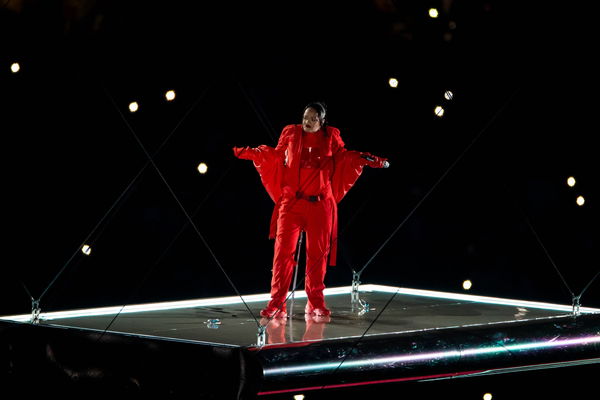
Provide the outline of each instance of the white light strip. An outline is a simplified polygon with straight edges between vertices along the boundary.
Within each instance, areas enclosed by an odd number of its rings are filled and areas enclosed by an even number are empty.
[[[242,304],[240,297],[236,296],[223,297],[143,304],[137,305],[119,306],[41,313],[40,320],[50,320],[83,317],[99,316],[169,310],[216,306],[223,305]],[[403,288],[381,285],[364,284],[360,286],[360,292],[367,292],[397,293],[403,295],[409,295],[492,304],[536,308],[550,310],[572,312],[572,306],[509,299],[461,294],[426,290]],[[352,293],[352,286],[326,288],[323,293],[327,296]],[[246,303],[269,301],[270,297],[269,293],[242,296]],[[31,320],[31,314],[16,315],[0,317],[0,320],[10,320],[20,322],[26,322]],[[600,309],[581,307],[580,313],[599,313]],[[306,298],[306,291],[295,291],[295,298]]]
[[[139,304],[141,305],[116,306],[76,310],[42,313],[40,315],[40,320],[48,320],[70,318],[109,315],[123,314],[154,311],[160,311],[221,305],[242,304],[239,296],[224,297],[167,302]],[[259,294],[243,296],[244,301],[247,303],[263,301],[268,301],[270,298],[269,294]],[[19,321],[29,321],[32,315],[21,315],[2,317],[0,319]],[[300,292],[296,292],[296,298],[302,297]]]
[[[267,368],[264,372],[265,376],[288,374],[292,373],[313,372],[326,370],[355,368],[385,366],[386,368],[393,364],[438,360],[452,358],[457,358],[494,353],[509,353],[514,351],[533,350],[548,348],[564,347],[600,343],[600,335],[572,339],[558,340],[553,340],[542,342],[534,342],[519,344],[467,349],[463,350],[455,350],[407,355],[401,355],[357,360],[335,361],[316,364],[291,366],[274,368]]]
[[[398,292],[398,294],[420,296],[473,302],[482,303],[513,306],[572,312],[573,308],[571,305],[564,305],[540,302],[491,297],[444,292],[417,289],[403,288],[381,285],[374,285],[368,284],[360,286],[361,291],[374,291],[392,293]],[[580,307],[580,313],[600,313],[600,309],[596,308]]]

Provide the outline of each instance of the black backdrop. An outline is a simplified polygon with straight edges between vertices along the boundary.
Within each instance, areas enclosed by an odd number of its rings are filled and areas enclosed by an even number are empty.
[[[577,295],[598,271],[595,155],[597,64],[593,59],[594,32],[590,13],[566,9],[534,9],[512,1],[440,2],[440,18],[430,19],[422,2],[265,2],[258,4],[211,4],[193,7],[186,2],[90,2],[8,2],[0,11],[2,104],[4,239],[1,314],[29,312],[29,294],[42,297],[43,310],[229,295],[235,295],[224,270],[242,294],[268,292],[273,243],[267,237],[272,205],[250,162],[233,159],[231,146],[275,144],[282,126],[299,121],[303,105],[315,99],[328,103],[330,124],[339,127],[348,148],[371,152],[391,159],[388,170],[367,170],[340,206],[339,265],[328,271],[327,286],[350,285],[352,269],[360,269],[398,227],[403,224],[363,273],[363,282],[462,292],[462,280],[472,279],[475,294],[570,303],[569,289]],[[147,161],[136,136],[154,158],[157,167],[195,223],[203,239],[194,231],[156,170],[151,165],[126,189]],[[597,280],[583,296],[583,305],[600,306]],[[91,256],[77,250],[91,231]],[[163,101],[165,90],[177,90],[174,102]],[[433,115],[436,104],[446,107],[443,119]],[[133,99],[141,105],[134,115],[126,109]],[[209,173],[200,176],[195,168],[203,160]],[[570,174],[578,179],[574,189],[565,185]],[[580,193],[588,200],[582,208],[574,203]],[[386,82],[392,75],[400,81],[394,90]],[[15,60],[22,66],[17,74],[9,70]],[[451,102],[442,96],[447,89],[454,92]]]

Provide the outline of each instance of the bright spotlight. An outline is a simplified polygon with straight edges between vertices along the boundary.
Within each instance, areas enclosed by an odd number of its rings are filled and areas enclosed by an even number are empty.
[[[14,74],[15,73],[19,72],[20,68],[20,67],[19,63],[16,63],[16,62],[11,65],[11,70]]]
[[[175,99],[175,91],[173,90],[169,90],[165,93],[165,97],[167,101],[171,101]]]
[[[444,114],[444,108],[440,106],[436,106],[434,110],[435,115],[439,117],[442,117]]]
[[[207,166],[208,165],[203,162],[201,162],[198,166],[197,168],[200,174],[204,174],[206,173],[208,168]]]
[[[483,396],[483,400],[492,400],[493,397],[491,393],[485,393]]]
[[[449,90],[447,90],[444,94],[444,98],[447,100],[452,100],[453,98],[453,92]]]
[[[575,178],[573,177],[569,177],[567,180],[567,185],[570,187],[574,187],[576,182]]]
[[[428,12],[429,16],[432,18],[437,18],[439,14],[437,9],[435,8],[430,8]]]
[[[397,79],[392,77],[393,78],[390,78],[388,82],[390,87],[395,88],[397,88],[399,83]]]
[[[81,251],[86,255],[90,255],[91,253],[91,248],[90,246],[86,244],[87,245],[83,245]]]
[[[576,201],[577,205],[582,206],[584,205],[585,201],[584,197],[580,195],[580,196],[577,197]]]
[[[139,108],[138,103],[134,101],[129,104],[129,109],[131,113],[136,112]]]
[[[305,396],[302,394],[298,394],[293,396],[294,400],[304,400]]]
[[[472,286],[472,282],[469,280],[465,280],[462,285],[464,290],[470,290]]]

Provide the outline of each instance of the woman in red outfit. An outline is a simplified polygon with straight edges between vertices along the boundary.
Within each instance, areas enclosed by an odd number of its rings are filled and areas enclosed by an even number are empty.
[[[360,176],[365,165],[378,168],[387,167],[387,160],[368,153],[346,150],[339,129],[326,125],[326,109],[323,103],[311,103],[305,107],[301,124],[285,126],[275,148],[263,145],[254,148],[246,147],[234,147],[234,153],[237,158],[252,160],[267,191],[275,203],[271,222],[270,237],[275,239],[270,301],[261,312],[262,317],[286,317],[286,300],[295,264],[294,257],[299,236],[302,230],[306,233],[306,255],[305,288],[308,299],[304,313],[312,315],[329,316],[331,311],[326,307],[323,293],[327,264],[335,265],[337,242],[337,204]]]

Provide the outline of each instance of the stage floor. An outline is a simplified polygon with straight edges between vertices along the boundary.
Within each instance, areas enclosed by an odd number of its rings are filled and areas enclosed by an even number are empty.
[[[106,387],[107,381],[131,383],[142,393],[194,393],[197,398],[215,398],[226,388],[234,398],[247,398],[239,394],[270,396],[398,382],[428,382],[459,377],[477,377],[525,371],[600,364],[600,309],[582,308],[574,315],[573,306],[367,284],[354,294],[351,286],[326,289],[325,294],[331,317],[308,317],[304,315],[305,292],[297,292],[293,301],[288,301],[288,319],[265,319],[257,316],[269,299],[269,293],[243,296],[249,311],[238,296],[40,313],[39,323],[33,325],[29,314],[0,317],[0,340],[9,353],[10,377],[17,388],[33,376],[57,387],[55,392],[81,384],[81,376]],[[56,384],[56,376],[61,377],[62,386]]]
[[[325,293],[328,306],[332,311],[332,317],[305,318],[304,309],[307,297],[303,291],[296,292],[294,302],[288,301],[288,311],[290,318],[269,321],[258,314],[269,299],[269,294],[243,296],[254,316],[250,314],[238,297],[227,297],[182,301],[42,313],[39,324],[80,328],[175,340],[221,344],[235,346],[253,346],[257,343],[258,325],[266,326],[266,344],[275,344],[356,337],[395,333],[405,333],[457,327],[486,326],[492,324],[565,317],[572,314],[572,306],[424,290],[365,284],[360,286],[359,295],[362,305],[353,300],[350,286],[326,289]],[[25,322],[30,320],[30,315],[1,316],[0,319]],[[599,313],[600,309],[582,308],[581,313]]]

